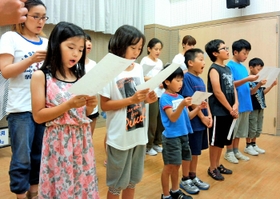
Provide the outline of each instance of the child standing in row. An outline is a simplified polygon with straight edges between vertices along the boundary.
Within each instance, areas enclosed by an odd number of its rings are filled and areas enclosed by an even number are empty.
[[[149,92],[149,88],[137,92],[135,86],[144,83],[143,69],[138,63],[133,63],[100,91],[101,109],[106,112],[107,140],[107,172],[106,181],[108,188],[107,199],[118,199],[122,191],[122,199],[134,199],[135,185],[141,181],[144,169],[144,162],[147,140],[147,126],[146,103],[152,103],[156,101],[157,97],[154,91]],[[115,33],[110,40],[109,45],[109,51],[118,56],[128,59],[137,59],[142,52],[143,47],[145,43],[145,36],[139,30],[132,26],[124,25],[117,29]]]
[[[88,198],[99,199],[95,163],[90,124],[90,120],[87,116],[91,114],[93,109],[97,104],[97,100],[96,96],[79,95],[75,96],[69,93],[68,90],[75,82],[85,74],[84,65],[86,53],[84,31],[79,27],[71,23],[61,22],[54,27],[49,39],[47,55],[41,71],[37,71],[33,74],[31,84],[32,106],[34,120],[39,123],[45,123],[46,127],[43,139],[42,156],[40,174],[39,193],[39,199],[48,198],[62,198],[77,199]]]
[[[265,94],[267,94],[276,84],[277,86],[277,81],[274,81],[272,85],[269,88],[261,87],[266,84],[267,80],[262,80],[259,82],[251,82],[249,83],[250,87],[253,110],[250,114],[249,117],[249,131],[248,135],[247,144],[257,152],[260,154],[264,154],[265,150],[258,147],[257,143],[256,142],[257,138],[259,138],[261,133],[262,133],[263,122],[264,108],[266,108],[265,98]],[[264,62],[259,58],[254,58],[249,61],[250,76],[251,75],[257,75],[264,65]]]
[[[228,59],[229,55],[228,48],[223,41],[219,39],[214,39],[216,40],[212,40],[206,44],[205,49],[208,55],[213,63],[209,69],[208,74],[208,78],[207,82],[208,86],[208,92],[214,93],[209,98],[209,104],[212,115],[213,120],[213,124],[211,128],[209,128],[209,141],[210,145],[209,148],[210,166],[208,170],[208,175],[217,180],[224,180],[223,174],[230,174],[233,172],[231,170],[227,169],[222,165],[220,163],[220,159],[222,151],[225,145],[230,145],[232,142],[232,134],[229,140],[227,138],[231,125],[234,119],[238,118],[238,100],[236,90],[234,86],[232,74],[230,68],[225,65],[224,61]]]
[[[193,133],[190,121],[200,110],[206,107],[206,102],[202,102],[201,105],[196,107],[193,111],[189,112],[186,107],[191,106],[191,97],[184,98],[181,95],[177,94],[181,89],[183,84],[183,80],[184,74],[181,68],[179,66],[163,83],[163,85],[166,90],[162,95],[160,99],[160,112],[163,125],[165,129],[162,134],[163,146],[163,151],[162,153],[164,162],[164,166],[161,177],[161,181],[162,185],[163,193],[161,197],[163,199],[190,199],[193,197],[185,195],[180,189],[178,185],[179,179],[179,170],[181,163],[189,165],[191,160],[191,150],[189,144],[188,134]],[[169,178],[171,178],[171,186],[171,190],[169,190]],[[169,66],[167,65],[165,68]]]
[[[161,148],[162,141],[161,136],[163,129],[162,123],[160,118],[159,107],[159,100],[161,96],[164,91],[162,84],[161,84],[154,90],[157,95],[158,99],[156,102],[149,104],[149,108],[148,139],[147,147],[146,152],[147,155],[157,155],[157,153],[161,153],[162,151],[162,146]],[[161,60],[159,58],[163,46],[162,42],[158,39],[154,38],[149,41],[147,46],[148,56],[143,57],[140,63],[141,66],[146,65],[151,66],[151,70],[147,73],[149,74],[144,74],[145,78],[144,76],[145,81],[147,81],[159,73],[163,68],[163,64]]]
[[[237,163],[240,161],[237,159],[248,161],[250,158],[242,154],[239,150],[239,144],[240,138],[248,138],[249,114],[253,110],[252,105],[250,93],[249,82],[255,80],[259,77],[255,75],[248,75],[248,72],[246,68],[242,63],[246,60],[251,49],[251,46],[249,42],[243,39],[239,39],[241,40],[235,41],[232,45],[232,50],[233,58],[227,64],[230,68],[232,72],[237,93],[239,105],[238,109],[239,113],[239,116],[234,127],[233,140],[231,145],[227,146],[227,151],[225,154],[224,158],[228,161],[232,163]],[[252,154],[253,156],[258,154],[247,144],[247,145],[244,151]]]
[[[90,35],[89,35],[85,33],[86,37],[86,52],[85,67],[85,71],[86,73],[90,71],[96,64],[96,62],[88,58],[89,53],[91,52],[92,46],[91,39]],[[91,129],[93,135],[94,131],[96,124],[97,119],[99,115],[98,108],[98,106],[96,106],[93,111],[88,117],[92,120],[90,124],[91,125]]]
[[[185,165],[183,160],[182,165],[182,172],[183,176],[180,183],[180,187],[190,194],[195,194],[199,192],[199,189],[204,190],[209,189],[210,185],[202,181],[196,176],[196,172],[198,161],[198,156],[201,155],[201,150],[204,150],[208,148],[208,141],[207,128],[210,128],[212,125],[212,116],[210,110],[208,106],[208,109],[202,109],[191,121],[192,128],[194,132],[193,134],[189,134],[189,144],[191,149],[192,155],[192,159],[189,165]],[[184,79],[183,86],[180,93],[183,97],[190,97],[197,91],[201,91],[205,92],[206,88],[204,82],[199,76],[202,73],[205,66],[204,56],[204,52],[202,50],[195,48],[188,50],[185,54],[185,63],[188,69],[188,72],[184,74]],[[191,111],[198,106],[193,104],[187,108]]]

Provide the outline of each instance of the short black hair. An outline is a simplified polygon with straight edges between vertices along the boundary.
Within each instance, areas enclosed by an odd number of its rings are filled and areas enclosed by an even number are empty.
[[[189,65],[188,67],[188,61],[194,61],[198,53],[200,53],[204,54],[204,53],[201,49],[197,48],[192,48],[194,49],[188,49],[190,50],[186,51],[184,55],[185,59],[185,63],[188,69]]]
[[[251,46],[249,42],[248,41],[244,39],[239,39],[241,40],[238,40],[234,42],[233,41],[232,48],[232,52],[234,56],[234,51],[237,51],[238,53],[244,49],[247,51],[250,51],[251,50]]]
[[[182,77],[182,78],[184,77],[184,73],[182,69],[179,67],[173,72],[173,73],[162,82],[164,88],[167,89],[167,85],[165,83],[166,79],[167,80],[171,82],[174,78],[178,77]],[[170,64],[166,64],[163,69],[163,70],[167,68]]]
[[[250,66],[254,68],[255,67],[260,65],[262,68],[264,66],[264,62],[259,58],[254,58],[250,60],[249,63],[249,68]]]
[[[123,25],[118,28],[113,36],[111,37],[108,45],[109,51],[110,52],[120,57],[125,57],[126,51],[129,46],[134,45],[136,45],[142,38],[143,44],[142,42],[142,46],[139,56],[138,54],[138,58],[141,54],[143,50],[143,46],[145,45],[145,37],[143,33],[139,30],[133,26],[129,25]]]
[[[215,39],[210,41],[205,45],[205,50],[207,53],[212,62],[215,62],[217,59],[217,57],[212,54],[215,52],[219,52],[219,48],[221,44],[225,44],[225,42],[223,40],[219,39]]]

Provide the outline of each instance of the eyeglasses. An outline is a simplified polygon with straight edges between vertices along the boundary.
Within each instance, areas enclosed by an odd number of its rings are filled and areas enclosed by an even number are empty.
[[[46,21],[50,18],[46,16],[40,17],[40,16],[26,15],[31,17],[35,19],[33,20],[40,21],[41,20]]]
[[[223,50],[228,51],[229,49],[229,47],[224,47],[219,49],[218,50],[218,51]]]

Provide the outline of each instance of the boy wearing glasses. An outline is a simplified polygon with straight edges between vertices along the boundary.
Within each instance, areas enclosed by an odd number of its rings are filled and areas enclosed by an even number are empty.
[[[208,55],[213,63],[209,69],[208,74],[208,78],[207,82],[208,92],[214,93],[209,98],[209,105],[212,115],[213,124],[209,129],[209,148],[210,166],[208,170],[208,175],[217,180],[224,180],[223,174],[230,174],[233,172],[231,170],[227,169],[222,165],[220,163],[220,159],[222,151],[224,145],[230,145],[232,141],[232,134],[228,140],[227,138],[232,122],[234,118],[238,118],[238,103],[237,96],[235,88],[231,71],[229,67],[224,64],[224,61],[228,59],[229,56],[228,49],[225,45],[224,40],[216,39],[211,41],[206,44],[205,49]]]
[[[233,141],[231,145],[227,147],[227,151],[224,157],[227,161],[238,164],[239,160],[249,161],[249,157],[246,156],[241,153],[238,148],[240,138],[244,138],[248,139],[249,121],[249,113],[253,110],[252,105],[251,99],[249,82],[254,81],[259,77],[256,75],[248,75],[248,72],[246,68],[242,63],[246,60],[251,49],[251,46],[249,42],[243,39],[239,39],[241,40],[236,41],[232,44],[232,48],[233,58],[227,64],[230,68],[232,72],[234,80],[234,84],[236,88],[238,96],[239,105],[238,109],[239,113],[239,117],[236,122],[234,129]],[[249,145],[247,140],[247,146],[243,152],[253,155],[258,155],[258,152],[253,149],[252,145]]]

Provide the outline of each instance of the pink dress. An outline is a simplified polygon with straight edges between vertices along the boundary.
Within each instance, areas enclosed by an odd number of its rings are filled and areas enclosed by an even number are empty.
[[[40,171],[39,190],[38,195],[40,199],[52,198],[50,199],[99,199],[97,178],[96,174],[94,153],[90,125],[90,120],[86,116],[86,110],[84,106],[80,108],[73,108],[59,117],[51,121],[46,123],[46,128],[43,139],[42,158]],[[70,99],[72,95],[67,92],[68,88],[75,82],[66,82],[53,78],[48,74],[46,74],[46,107],[54,107]]]

